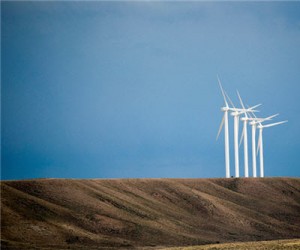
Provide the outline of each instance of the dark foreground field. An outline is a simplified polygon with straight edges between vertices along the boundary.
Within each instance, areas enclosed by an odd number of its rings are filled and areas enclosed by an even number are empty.
[[[2,249],[112,249],[128,248],[157,249],[167,247],[197,245],[231,242],[300,238],[300,178],[281,178],[247,179],[136,179],[92,180],[51,179],[20,181],[1,181],[1,241]]]

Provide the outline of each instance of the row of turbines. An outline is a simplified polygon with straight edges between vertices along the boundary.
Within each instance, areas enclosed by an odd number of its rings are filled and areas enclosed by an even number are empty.
[[[263,144],[263,129],[285,123],[288,121],[282,121],[274,123],[268,124],[263,124],[263,122],[268,121],[279,115],[277,114],[264,118],[258,118],[255,114],[255,112],[259,112],[255,108],[259,107],[261,104],[246,108],[238,91],[237,92],[238,97],[242,108],[236,108],[228,95],[224,90],[222,86],[221,82],[218,77],[219,86],[221,90],[225,105],[221,109],[222,112],[224,112],[223,118],[218,131],[217,138],[218,139],[224,125],[225,149],[225,162],[226,178],[230,178],[230,168],[229,145],[229,133],[228,118],[229,112],[233,116],[234,122],[234,145],[235,167],[235,177],[240,177],[239,168],[239,147],[243,141],[244,153],[244,171],[245,177],[249,177],[248,150],[248,135],[247,131],[248,123],[252,128],[252,163],[253,177],[257,177],[257,156],[259,152],[260,177],[264,177],[264,167]],[[241,137],[239,143],[239,123],[240,119],[243,123],[243,128]],[[256,148],[256,130],[259,129],[258,143]],[[230,103],[231,107],[229,106],[228,102]],[[243,115],[243,117],[239,116]]]

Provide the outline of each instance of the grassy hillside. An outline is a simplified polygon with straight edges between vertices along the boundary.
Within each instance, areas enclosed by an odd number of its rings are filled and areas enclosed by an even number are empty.
[[[1,231],[2,247],[21,249],[36,248],[77,249],[105,249],[109,248],[158,247],[198,245],[229,242],[300,238],[300,179],[292,178],[254,178],[244,179],[131,179],[95,180],[46,179],[22,181],[1,181]]]
[[[183,247],[165,248],[162,250],[250,250],[248,249],[255,250],[296,250],[300,249],[300,239],[292,239],[290,240],[282,240],[264,241],[254,242],[234,243],[230,243],[218,244],[199,246]]]

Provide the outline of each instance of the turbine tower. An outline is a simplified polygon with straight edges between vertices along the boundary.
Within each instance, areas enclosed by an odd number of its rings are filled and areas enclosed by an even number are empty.
[[[257,122],[253,121],[249,123],[252,127],[252,165],[253,173],[253,177],[257,177],[257,173],[256,158],[255,151],[256,153],[256,141],[255,143],[256,137],[256,126]]]
[[[288,122],[286,121],[288,120],[284,121],[283,121],[270,124],[264,125],[263,126],[260,122],[258,126],[259,130],[259,136],[257,150],[257,155],[259,150],[260,154],[260,177],[264,177],[264,168],[263,151],[263,129],[266,128],[274,126]]]
[[[238,112],[232,112],[231,114],[234,118],[234,141],[235,159],[235,177],[239,177],[239,154],[238,141],[239,123],[239,117],[240,113]]]

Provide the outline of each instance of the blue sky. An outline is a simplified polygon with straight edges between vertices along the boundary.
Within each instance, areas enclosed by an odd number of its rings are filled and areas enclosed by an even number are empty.
[[[189,177],[196,178],[225,177],[223,133],[217,143],[215,139],[222,117],[221,108],[223,101],[217,82],[217,73],[232,100],[238,105],[235,90],[239,90],[244,101],[250,105],[262,103],[260,116],[264,117],[276,113],[280,113],[278,120],[290,120],[287,124],[264,130],[265,176],[300,176],[300,134],[299,129],[300,115],[300,2],[186,2],[20,2],[1,2],[2,124],[1,179],[18,179],[47,177],[68,178]],[[243,155],[240,147],[241,172],[243,176]],[[231,171],[233,175],[233,148],[231,146]],[[230,144],[234,140],[231,127]]]

